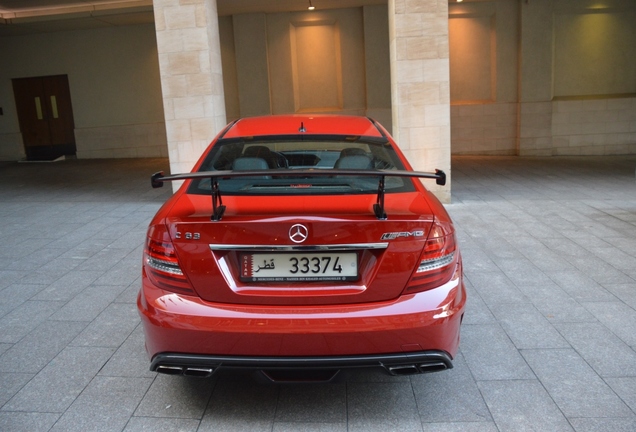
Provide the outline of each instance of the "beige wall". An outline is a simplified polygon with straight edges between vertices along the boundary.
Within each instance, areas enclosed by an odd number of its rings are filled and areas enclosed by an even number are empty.
[[[591,0],[533,0],[529,2],[498,0],[450,4],[452,152],[458,154],[590,155],[636,153],[636,12],[636,2],[629,0],[609,0],[601,3]]]
[[[451,104],[451,151],[455,154],[515,154],[517,146],[517,129],[518,31],[519,2],[513,0],[497,0],[499,1],[453,3],[449,5]]]
[[[166,141],[157,58],[155,30],[153,25],[115,27],[0,38],[0,58],[4,59],[0,71],[0,98],[4,114],[0,118],[0,160],[16,160],[25,156],[16,113],[11,82],[12,78],[68,74],[75,121],[77,153],[79,157],[146,157],[167,156]]]
[[[507,154],[536,155],[636,153],[636,24],[636,3],[632,0],[533,0],[529,2],[514,0],[471,1],[449,3],[451,126],[451,149],[454,154]],[[225,16],[219,22],[226,113],[228,121],[243,115],[298,112],[304,109],[370,115],[392,130],[387,5],[371,5],[360,8],[325,11]],[[4,60],[0,69],[0,104],[5,115],[0,116],[0,160],[15,160],[24,156],[10,78],[68,74],[75,116],[78,157],[139,157],[168,155],[158,62],[156,34],[153,24],[60,32],[0,38],[0,55]],[[324,31],[335,51],[324,65],[327,79],[319,90],[331,99],[305,102],[313,96],[303,84],[311,58],[303,57],[305,31]],[[401,46],[404,57],[417,53],[437,55],[438,43],[431,42]],[[409,135],[401,140],[408,146]]]
[[[391,128],[391,110],[387,12],[385,6],[364,6],[366,7],[306,12],[262,14],[244,14],[221,18],[220,31],[224,72],[224,84],[228,120],[242,116],[311,112],[322,112],[358,115],[371,115],[387,127]]]

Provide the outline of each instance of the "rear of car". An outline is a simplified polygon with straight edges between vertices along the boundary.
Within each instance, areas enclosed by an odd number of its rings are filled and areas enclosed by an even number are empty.
[[[177,193],[164,204],[150,224],[144,253],[142,287],[138,301],[152,370],[164,373],[207,376],[220,368],[249,368],[262,371],[274,381],[286,372],[326,371],[328,378],[344,367],[381,367],[393,374],[419,373],[450,369],[459,344],[459,330],[465,303],[460,251],[457,247],[453,225],[443,206],[418,180],[388,133],[377,123],[367,118],[332,116],[275,116],[243,119],[231,124],[214,140],[189,175],[166,177],[155,175],[153,182],[186,179]]]

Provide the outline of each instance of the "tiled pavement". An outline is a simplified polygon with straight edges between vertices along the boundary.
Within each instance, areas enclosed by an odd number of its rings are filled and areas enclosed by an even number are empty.
[[[434,374],[397,378],[367,371],[347,373],[339,383],[319,385],[261,385],[244,376],[224,374],[205,380],[150,374],[135,304],[146,223],[169,194],[169,189],[152,190],[149,186],[150,173],[166,167],[166,160],[68,161],[44,164],[0,163],[0,431],[439,431],[636,431],[636,156],[579,158],[455,158],[453,162],[453,203],[448,207],[457,225],[470,297],[462,331],[461,351],[452,370]]]

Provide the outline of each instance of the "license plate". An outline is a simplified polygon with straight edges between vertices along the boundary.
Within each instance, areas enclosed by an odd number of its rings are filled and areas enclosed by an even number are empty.
[[[249,253],[240,255],[241,269],[241,280],[253,282],[300,282],[323,281],[343,281],[354,280],[358,279],[357,254],[353,252],[303,253]]]

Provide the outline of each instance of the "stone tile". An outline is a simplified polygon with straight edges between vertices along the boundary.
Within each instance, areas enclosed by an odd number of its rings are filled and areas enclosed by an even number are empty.
[[[150,360],[145,349],[143,330],[140,323],[117,350],[99,372],[99,375],[109,376],[132,377],[154,377],[158,374],[149,370]]]
[[[21,271],[1,269],[0,272],[0,290],[4,289],[12,284],[16,283],[21,280],[25,276],[25,272]],[[1,262],[5,262],[4,261],[0,261]]]
[[[520,259],[499,259],[496,264],[511,281],[518,287],[524,285],[542,285],[550,282],[550,279],[537,267],[525,258]]]
[[[482,422],[472,423],[468,422],[452,423],[448,422],[442,423],[425,423],[425,431],[430,432],[498,432],[499,430],[493,421],[489,422]]]
[[[504,330],[518,349],[531,348],[561,348],[570,346],[552,325],[532,304],[524,303],[510,303],[506,304],[499,304],[492,306],[493,313]]]
[[[490,309],[486,305],[474,288],[473,288],[471,283],[465,277],[465,282],[467,293],[466,306],[466,310],[463,321],[464,324],[482,324],[495,323],[496,321]]]
[[[573,425],[577,432],[603,432],[607,431],[618,432],[633,432],[636,428],[636,419],[632,418],[575,418],[570,420],[571,424]]]
[[[105,286],[89,286],[67,303],[50,318],[56,320],[91,321],[97,317],[126,287],[118,286]]]
[[[600,248],[600,247],[591,251],[593,254],[609,264],[613,267],[619,270],[628,270],[636,268],[636,259],[635,257],[624,252],[618,248],[608,247]],[[634,229],[634,225],[628,224],[630,231]]]
[[[276,422],[273,427],[272,431],[275,432],[347,432],[347,423],[320,423],[298,422],[293,423],[283,422]]]
[[[636,238],[626,236],[618,238],[611,238],[611,244],[616,247],[617,247],[623,251],[631,256],[636,257]]]
[[[109,348],[88,348],[72,347],[64,350],[44,368],[7,403],[3,406],[2,410],[9,411],[17,411],[63,413],[94,377],[113,352]]]
[[[520,303],[529,301],[517,287],[501,272],[471,272],[465,271],[465,275],[477,292],[488,306],[499,303]]]
[[[499,431],[541,430],[550,431],[573,431],[567,420],[539,382],[535,380],[503,380],[499,381],[486,381],[478,382],[479,388],[494,419]]]
[[[539,240],[548,247],[547,248],[557,254],[562,258],[573,257],[586,257],[590,252],[579,245],[569,238],[564,238],[544,238]],[[577,232],[576,230],[571,232]],[[562,268],[557,270],[563,270]]]
[[[462,325],[462,353],[470,370],[477,381],[490,380],[533,379],[534,375],[514,345],[503,330],[498,324],[486,324],[482,325]]]
[[[136,306],[137,305],[124,303],[110,303],[84,330],[81,334],[74,339],[70,345],[75,346],[91,346],[112,347],[117,348],[126,340],[132,331],[136,328],[140,321]]]
[[[617,377],[636,376],[636,352],[601,324],[595,323],[554,323],[561,334],[572,346],[601,377]]]
[[[51,430],[51,432],[57,431],[61,432],[107,431],[122,430],[152,382],[150,378],[95,377],[82,393],[62,416]]]
[[[33,378],[34,374],[20,373],[0,373],[0,407],[12,398],[27,382]]]
[[[250,376],[240,377],[233,376],[228,379],[220,379],[215,388],[209,402],[199,428],[200,432],[215,431],[272,431],[279,391],[278,386],[268,385],[259,385],[254,383]]]
[[[636,310],[621,302],[586,302],[582,305],[602,323],[627,344],[633,347],[636,347]]]
[[[78,266],[79,271],[110,272],[117,265],[118,265],[125,256],[121,249],[112,249],[105,245],[102,249],[87,259]]]
[[[633,309],[636,309],[636,283],[631,283],[629,284],[605,284],[604,287],[615,296]],[[636,268],[635,270],[634,276],[636,276]]]
[[[573,349],[558,349],[556,350],[524,350],[522,353],[541,382],[561,410],[568,418],[583,417],[628,417],[634,414],[611,389]]]
[[[120,303],[125,303],[136,304],[138,295],[142,284],[140,274],[113,302]]]
[[[636,413],[636,377],[628,377],[626,378],[606,378],[605,381],[620,398]]]
[[[0,372],[10,372],[37,373],[62,351],[86,326],[86,322],[71,322],[45,321],[0,356]]]
[[[347,399],[345,384],[314,384],[282,387],[280,390],[275,419],[275,423],[324,423],[339,424],[346,423],[347,419],[346,403]]]
[[[32,284],[26,284],[12,283],[0,291],[0,318],[14,310],[23,303],[37,295],[40,291],[44,289],[46,285]]]
[[[0,359],[34,373],[0,373],[0,430],[48,430],[60,419],[59,428],[101,430],[105,425],[95,407],[104,403],[116,430],[333,430],[441,430],[484,431],[525,429],[568,430],[561,422],[564,413],[571,425],[581,431],[634,430],[636,355],[631,341],[636,273],[632,265],[636,250],[633,158],[453,158],[453,204],[448,208],[456,223],[465,264],[468,301],[460,351],[453,370],[429,375],[392,377],[377,368],[342,372],[338,383],[314,394],[314,386],[293,387],[256,384],[249,376],[220,373],[207,390],[161,385],[171,378],[150,372],[142,330],[133,312],[140,281],[140,258],[147,222],[172,191],[149,189],[143,169],[153,172],[156,161],[84,161],[65,165],[62,179],[52,166],[39,168],[39,177],[54,173],[52,180],[24,187],[19,195],[5,195],[7,179],[26,180],[6,175],[0,190],[0,220],[14,235],[0,234],[0,242],[8,253],[0,255]],[[130,383],[155,382],[136,408],[145,415],[130,413],[138,394],[116,408],[109,401]],[[99,188],[76,180],[88,178],[83,165],[106,167]],[[191,418],[166,417],[165,411],[195,416]],[[212,394],[201,409],[201,394]],[[318,418],[321,407],[327,407],[327,418]],[[76,338],[76,334],[91,320],[90,326]],[[26,237],[31,241],[12,251]],[[551,279],[536,283],[543,273]],[[104,348],[68,345],[108,345]],[[344,403],[339,394],[347,387]],[[56,365],[60,358],[70,367]],[[400,417],[405,406],[407,419]]]
[[[531,250],[523,250],[524,256],[535,266],[544,273],[551,272],[551,271],[576,270],[577,269],[564,258],[557,253],[544,246],[543,247],[535,248]]]
[[[33,251],[34,252],[26,256],[8,263],[5,269],[12,270],[18,270],[30,272],[34,271],[53,260],[66,251],[63,249],[44,248]]]
[[[198,378],[157,374],[147,393],[143,398],[135,412],[136,417],[167,417],[201,419],[208,403],[216,382],[216,378]]]
[[[141,252],[137,252],[137,249],[133,248],[125,257],[107,272],[105,273],[95,281],[95,285],[114,285],[127,286],[134,282],[138,278],[141,273],[142,256]],[[142,244],[144,240],[143,236],[135,240],[136,245]],[[120,249],[114,249],[115,251]]]
[[[465,269],[470,272],[497,272],[500,270],[495,263],[481,248],[464,248],[460,241],[460,246]]]
[[[609,242],[607,237],[600,237],[596,235],[590,233],[582,232],[579,237],[573,237],[572,241],[588,251],[595,255],[599,250],[603,250],[611,247],[611,243]],[[593,229],[594,228],[598,229],[600,225],[593,222],[588,219],[585,224],[585,230]]]
[[[22,283],[37,284],[41,284],[48,285],[56,281],[75,268],[80,264],[79,260],[62,256],[61,256],[32,272],[26,274],[21,280]]]
[[[453,423],[492,422],[492,418],[480,393],[476,383],[460,353],[454,360],[454,368],[443,372],[410,376],[420,418],[427,428],[430,423]]]
[[[89,271],[81,271],[75,270],[69,272],[54,282],[50,284],[44,289],[39,292],[34,298],[35,300],[60,301],[68,301],[74,298],[79,293],[92,284],[96,280],[98,276],[95,272]]]
[[[123,431],[126,432],[154,432],[158,431],[165,432],[197,432],[200,422],[199,420],[191,419],[156,418],[152,417],[131,417]]]
[[[130,232],[137,227],[137,223],[132,221],[128,221],[126,217],[128,210],[124,210],[121,205],[119,207],[109,211],[105,216],[111,218],[117,221],[101,230],[92,237],[94,239],[105,240],[108,244],[108,248],[115,248],[114,245],[120,238],[130,238]],[[127,249],[122,242],[116,249],[126,250]],[[138,242],[136,240],[134,243],[128,244],[134,248]],[[142,235],[139,239],[143,239],[143,232]]]
[[[348,426],[350,431],[422,431],[422,427],[411,383],[351,383],[347,385]]]
[[[34,253],[40,249],[45,247],[52,242],[50,239],[28,239],[24,239],[17,244],[10,248],[0,249],[0,259],[9,258],[13,260],[18,259],[23,259]]]
[[[524,286],[519,288],[531,301],[534,306],[551,322],[596,322],[596,320],[582,305],[554,283],[550,283],[542,286]]]
[[[596,256],[591,256],[579,257],[567,257],[568,261],[591,278],[600,284],[604,284],[608,283],[612,284],[631,283],[631,279],[622,271],[617,269],[611,265],[600,260]]]
[[[410,381],[409,376],[392,376],[385,371],[384,368],[378,367],[376,368],[350,369],[341,370],[335,379],[335,380],[350,383],[387,383],[408,382]]]
[[[496,262],[503,259],[516,260],[520,260],[525,259],[523,255],[518,249],[506,242],[504,238],[499,235],[497,231],[490,232],[483,232],[479,233],[484,237],[478,238],[474,235],[471,236],[492,260]],[[496,225],[492,220],[489,225],[492,231]]]
[[[146,233],[148,224],[152,218],[152,215],[146,215],[143,219],[143,227],[140,227],[138,222],[133,226],[131,230],[114,241],[109,246],[110,248],[117,249],[121,249],[127,251],[133,251],[141,244],[145,241]]]
[[[63,302],[45,301],[35,301],[29,300],[21,304],[0,319],[0,342],[11,343],[17,342],[46,320],[63,306]]]
[[[59,414],[51,413],[25,412],[0,412],[0,430],[7,431],[20,431],[31,432],[48,431],[59,418]]]
[[[579,301],[613,301],[617,299],[600,284],[584,272],[579,270],[577,271],[566,271],[548,272],[547,274],[556,284],[573,298]]]

